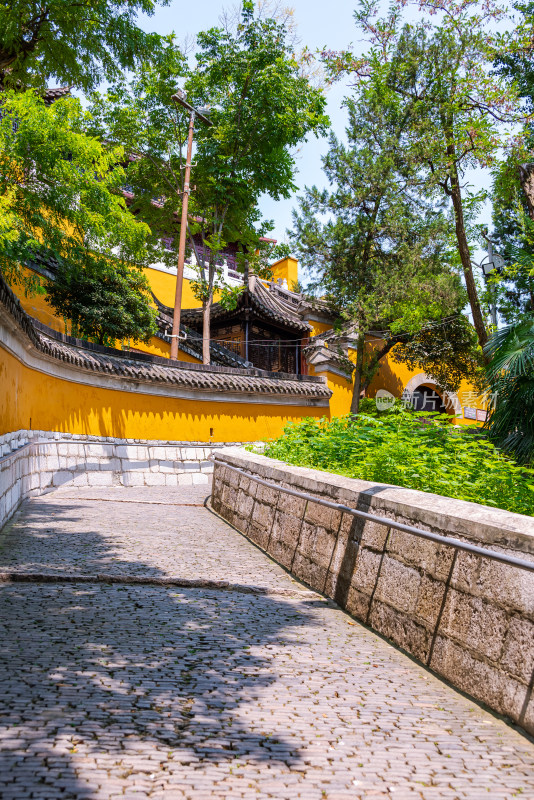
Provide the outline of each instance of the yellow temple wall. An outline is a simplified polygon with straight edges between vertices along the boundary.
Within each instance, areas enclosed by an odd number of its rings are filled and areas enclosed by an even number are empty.
[[[34,294],[26,297],[22,292],[17,291],[17,287],[13,287],[15,293],[18,297],[24,310],[31,316],[55,330],[62,333],[70,333],[70,324],[65,325],[65,320],[54,313],[52,307],[48,304],[43,295]]]
[[[333,393],[330,399],[330,409],[332,417],[344,416],[350,412],[353,390],[354,380],[349,381],[345,378],[333,373],[327,372],[326,374],[328,387]]]
[[[384,389],[396,397],[401,397],[404,390],[410,381],[417,376],[422,374],[422,370],[412,371],[403,363],[395,363],[391,352],[382,361],[378,372],[369,386],[367,396],[373,398],[379,389]],[[470,382],[463,379],[456,394],[462,406],[469,406],[473,404],[483,411],[488,405],[479,398],[476,402],[474,397],[480,394]],[[481,422],[465,419],[463,413],[453,417],[453,423],[460,425],[480,425]],[[434,380],[424,381],[424,385],[431,386],[442,398],[443,392],[435,386]]]
[[[24,310],[32,317],[61,333],[71,333],[70,320],[65,324],[64,318],[57,315],[46,300],[44,295],[34,293],[27,296],[19,286],[12,287]],[[137,342],[122,342],[122,349],[129,349],[163,357],[170,357],[170,344],[157,336],[151,338],[149,343]],[[144,270],[151,282],[151,286],[158,299],[161,299],[153,286],[164,287],[170,292],[172,288],[172,300],[169,304],[174,305],[175,277],[155,270]],[[201,359],[196,358],[185,352],[180,351],[178,360],[190,363],[201,363]],[[193,297],[188,281],[184,280],[184,291],[187,284],[187,292]],[[31,275],[31,270],[23,268],[23,274]],[[157,283],[158,276],[162,276],[166,280]],[[166,303],[165,299],[160,300]],[[170,285],[172,278],[172,287]]]
[[[287,257],[280,260],[271,265],[273,276],[273,280],[286,279],[289,290],[293,290],[295,285],[298,281],[298,260],[292,257]]]
[[[287,421],[295,421],[308,416],[328,416],[328,408],[293,405],[224,401],[224,391],[209,401],[148,394],[132,391],[103,388],[78,380],[66,380],[39,370],[29,368],[10,352],[0,346],[0,435],[22,429],[44,430],[119,438],[216,442],[250,441],[279,436]]]
[[[382,360],[377,374],[371,383],[366,396],[373,399],[380,388],[390,392],[395,398],[400,398],[409,382],[422,372],[410,370],[404,363],[396,363],[390,353]],[[354,378],[349,380],[330,371],[322,371],[317,373],[311,365],[308,370],[310,375],[321,374],[326,377],[328,388],[333,392],[330,401],[330,412],[332,417],[344,416],[350,413],[354,382]],[[475,396],[479,394],[471,383],[463,380],[456,394],[462,406],[473,405],[482,410],[487,409],[487,404],[479,399],[475,402]],[[453,424],[462,425],[480,425],[483,423],[463,418],[463,413],[452,418]],[[423,383],[433,388],[442,397],[442,392],[436,388],[433,380],[428,380]],[[348,353],[350,359],[355,362],[356,354],[354,349],[349,348]]]
[[[170,344],[164,340],[158,337],[151,337],[149,344],[141,342],[132,343],[129,349],[135,353],[137,351],[165,358],[170,358]],[[179,350],[178,360],[189,363],[202,363],[201,359],[197,358],[182,350]]]
[[[318,320],[309,319],[309,324],[313,327],[309,335],[312,337],[322,333],[328,332],[328,331],[332,330],[332,325],[328,323],[317,321]]]
[[[406,386],[418,373],[409,369],[405,364],[396,363],[390,353],[382,361],[378,372],[371,384],[367,393],[368,397],[373,398],[379,389],[385,389],[396,397],[400,398]],[[23,307],[29,314],[57,331],[66,332],[64,319],[55,315],[43,295],[31,295],[27,297],[18,288],[14,287]],[[328,385],[333,393],[330,403],[330,412],[332,416],[342,416],[349,413],[351,403],[353,382],[327,371],[326,376]],[[173,306],[176,280],[172,274],[153,269],[146,269],[145,273],[155,294],[161,302],[169,306]],[[134,350],[164,357],[170,356],[170,345],[158,337],[152,337],[149,344],[130,342]],[[481,409],[487,408],[483,402],[468,401],[478,393],[468,381],[463,381],[457,394],[462,405],[474,405]],[[201,304],[194,298],[188,279],[184,279],[183,288],[183,307],[197,307]],[[298,269],[298,262],[294,259],[284,259],[274,265],[284,277],[292,273],[283,271],[292,268]],[[311,320],[312,336],[331,330],[331,324]],[[179,355],[179,360],[191,363],[200,363],[200,360],[182,351]],[[460,415],[454,418],[454,423],[462,425],[479,424]],[[349,358],[355,359],[354,351],[349,348]],[[314,375],[313,367],[309,367],[309,374]],[[427,385],[433,385],[430,380]]]
[[[171,273],[151,268],[145,268],[144,272],[149,281],[152,291],[160,302],[169,307],[174,308],[176,288],[176,275]],[[197,308],[201,306],[201,302],[196,299],[191,288],[189,280],[184,278],[182,284],[182,308]]]

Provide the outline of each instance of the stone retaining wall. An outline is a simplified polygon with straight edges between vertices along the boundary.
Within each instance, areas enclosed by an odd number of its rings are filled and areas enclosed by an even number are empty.
[[[64,485],[89,486],[101,486],[122,485],[126,486],[185,485],[208,483],[208,474],[213,471],[213,464],[208,459],[214,448],[221,448],[220,444],[169,442],[106,438],[51,432],[22,430],[0,436],[0,529],[25,499]]]
[[[340,606],[461,689],[534,733],[534,574],[423,539],[266,488],[218,463],[215,468],[212,499],[213,509],[302,581],[335,600]],[[218,452],[216,458],[270,481],[400,522],[534,560],[534,520],[529,517],[425,493],[351,479],[307,469],[294,467],[235,448]]]

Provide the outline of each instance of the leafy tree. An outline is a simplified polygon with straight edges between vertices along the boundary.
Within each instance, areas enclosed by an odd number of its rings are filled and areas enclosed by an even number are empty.
[[[488,338],[473,271],[466,217],[469,207],[478,198],[464,184],[465,173],[469,168],[487,167],[495,163],[499,150],[507,140],[503,125],[516,123],[523,119],[513,82],[492,68],[500,37],[494,31],[494,24],[503,18],[504,12],[494,0],[481,5],[453,0],[421,0],[419,7],[425,17],[415,25],[403,24],[404,0],[393,0],[388,16],[381,19],[377,17],[376,6],[371,0],[362,0],[355,16],[357,24],[369,38],[370,48],[364,57],[358,58],[349,53],[324,54],[333,76],[348,71],[355,76],[358,83],[370,83],[381,89],[385,97],[391,93],[403,99],[410,109],[410,127],[406,135],[406,157],[419,173],[423,188],[450,203],[454,212],[456,244],[479,343],[483,346]]]
[[[105,345],[114,346],[117,341],[128,339],[147,342],[157,331],[155,310],[150,307],[150,285],[142,272],[128,268],[125,264],[110,264],[95,270],[90,267],[61,263],[51,281],[46,285],[49,301],[58,313],[71,320],[71,334]]]
[[[100,275],[104,287],[109,287],[111,294],[106,302],[109,306],[115,301],[118,283],[122,281],[130,296],[137,291],[137,305],[146,305],[146,312],[138,313],[139,327],[136,332],[130,325],[127,336],[144,339],[150,329],[146,291],[139,270],[150,259],[146,245],[149,229],[128,211],[118,191],[126,178],[120,165],[125,153],[119,148],[104,147],[98,140],[87,135],[88,116],[76,99],[59,100],[49,108],[33,91],[18,93],[7,91],[0,96],[0,258],[0,271],[10,283],[35,289],[35,281],[28,283],[22,265],[33,263],[40,255],[60,265],[58,289],[54,292],[48,287],[50,300],[61,314],[65,303],[60,299],[60,285],[71,283],[71,292],[77,284],[83,292],[83,280],[96,283]],[[102,325],[99,337],[118,338],[115,322],[106,334]],[[79,306],[89,309],[89,296],[97,298],[98,292],[92,292]],[[76,324],[82,329],[81,315],[77,315]],[[73,270],[72,279],[66,274]]]
[[[150,240],[154,257],[170,266],[176,264],[176,257],[174,236],[177,231],[183,185],[184,147],[187,139],[188,119],[183,110],[171,100],[179,82],[187,72],[186,59],[171,36],[165,38],[161,48],[150,61],[143,60],[134,74],[128,79],[123,75],[103,94],[95,93],[90,97],[91,133],[112,148],[118,148],[125,153],[122,166],[123,186],[131,213],[151,227]]]
[[[532,59],[532,47],[534,36],[534,4],[532,0],[512,3],[512,7],[521,15],[513,33],[503,33],[497,41],[498,47],[495,60],[495,66],[500,73],[515,83],[517,92],[524,101],[527,109],[531,113],[534,109],[534,63]]]
[[[392,352],[394,362],[406,364],[411,370],[421,370],[433,378],[438,386],[449,392],[457,392],[463,379],[469,381],[482,391],[486,389],[481,353],[477,345],[476,333],[466,317],[459,313],[449,319],[434,324],[430,324],[411,336],[405,337],[396,345]]]
[[[50,77],[85,90],[93,89],[104,78],[113,81],[121,71],[134,68],[140,58],[149,57],[159,45],[159,36],[143,32],[135,23],[136,14],[140,11],[151,16],[155,7],[153,0],[83,0],[77,3],[70,0],[48,0],[44,3],[33,0],[12,0],[0,4],[0,85],[10,85],[17,88],[31,86],[43,87]]]
[[[517,161],[514,155],[510,154],[494,167],[491,194],[493,231],[491,237],[496,247],[497,252],[509,263],[512,258],[512,252],[520,235],[520,214],[527,211],[526,197],[522,194]]]
[[[493,228],[492,239],[499,254],[504,260],[504,267],[492,276],[493,290],[497,295],[500,316],[508,323],[518,321],[534,312],[534,259],[533,254],[534,236],[534,139],[531,120],[528,119],[520,136],[493,171],[492,201],[493,205]],[[514,36],[503,35],[495,64],[499,72],[514,82],[519,96],[526,111],[531,115],[534,108],[534,68],[531,55],[534,36],[534,2],[521,2],[513,4],[521,17]]]
[[[504,263],[490,278],[491,291],[495,294],[500,316],[509,324],[534,314],[534,220],[530,217],[527,199],[522,189],[515,155],[511,155],[494,170],[493,190],[492,194],[494,231],[491,236],[495,251],[503,258]]]
[[[191,208],[195,209],[207,257],[196,284],[198,298],[202,301],[204,314],[204,362],[209,360],[209,322],[219,254],[226,242],[240,242],[243,261],[249,260],[261,237],[270,227],[261,225],[258,204],[263,193],[275,199],[288,198],[296,188],[294,181],[294,149],[311,133],[324,133],[328,120],[324,113],[325,101],[323,93],[312,85],[293,53],[292,31],[285,22],[254,12],[254,4],[248,0],[243,5],[238,25],[213,28],[199,35],[195,69],[186,77],[185,86],[189,99],[195,106],[212,105],[213,128],[198,127],[195,178],[196,187]]]
[[[92,97],[91,111],[93,116],[95,134],[109,142],[124,146],[129,158],[125,164],[126,188],[131,213],[149,224],[152,232],[150,242],[154,258],[171,269],[177,261],[179,220],[184,186],[184,171],[189,121],[189,116],[182,107],[171,100],[179,82],[188,75],[187,61],[171,35],[165,39],[161,51],[149,61],[142,62],[135,74],[128,81],[124,76],[103,95],[95,93]],[[228,307],[234,306],[242,287],[230,288],[225,284],[222,262],[218,254],[227,245],[222,236],[217,242],[207,239],[208,210],[199,207],[198,198],[194,193],[189,204],[187,255],[194,255],[199,277],[191,283],[195,296],[202,301],[206,295],[206,259],[211,263],[211,293],[219,289],[221,302]],[[238,233],[242,251],[249,244],[259,245],[259,238],[252,229],[244,231],[247,223],[243,220]],[[204,339],[205,362],[209,363],[209,318]],[[197,245],[198,231],[202,231],[202,246]]]
[[[386,98],[372,86],[361,86],[356,96],[345,100],[349,112],[348,147],[331,135],[329,154],[323,159],[324,171],[333,190],[307,189],[295,218],[290,241],[312,278],[312,288],[325,296],[340,319],[355,326],[357,336],[355,380],[351,411],[358,414],[360,391],[368,387],[381,361],[406,334],[418,332],[430,320],[439,319],[461,307],[464,295],[459,278],[449,266],[448,250],[449,228],[446,218],[420,193],[418,174],[407,166],[404,140],[409,124],[409,110],[398,96],[391,94]],[[376,335],[377,344],[366,351],[365,338],[369,330]]]
[[[502,450],[512,453],[521,462],[532,462],[534,458],[534,317],[503,328],[495,333],[489,341],[486,350],[491,359],[487,369],[487,377],[492,395],[490,415],[486,425],[490,436]]]
[[[93,108],[105,136],[124,145],[135,157],[127,168],[127,180],[134,192],[133,208],[155,228],[154,213],[161,211],[159,231],[174,231],[181,204],[183,155],[188,119],[184,112],[172,107],[171,98],[179,75],[185,76],[184,86],[190,103],[197,107],[212,105],[213,127],[207,128],[198,122],[195,131],[196,154],[192,183],[196,186],[190,198],[189,245],[194,250],[193,233],[201,233],[203,252],[197,254],[198,278],[193,285],[204,310],[204,361],[209,364],[210,313],[214,290],[221,285],[220,254],[229,242],[239,242],[242,262],[249,261],[267,227],[261,224],[257,202],[264,193],[276,198],[289,197],[295,188],[293,148],[312,132],[322,132],[327,124],[322,93],[310,85],[288,47],[286,26],[273,19],[255,16],[252,2],[244,2],[238,25],[213,28],[199,35],[195,69],[190,69],[169,40],[159,64],[143,63],[129,84],[123,82],[109,90],[106,97],[95,99]],[[166,257],[175,260],[176,239]],[[153,198],[158,197],[158,209],[154,208]]]

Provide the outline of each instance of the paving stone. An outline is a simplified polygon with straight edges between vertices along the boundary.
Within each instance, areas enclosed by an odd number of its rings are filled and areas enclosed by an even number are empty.
[[[456,692],[320,596],[307,590],[244,538],[201,505],[210,488],[205,486],[159,487],[67,487],[28,502],[0,536],[0,570],[76,575],[112,574],[120,582],[0,583],[0,796],[17,800],[113,800],[120,798],[307,800],[381,800],[457,800],[491,796],[500,800],[534,797],[534,746],[525,736]],[[235,588],[177,587],[149,583],[159,577],[225,581]],[[511,661],[521,666],[516,643],[508,632],[504,645]],[[144,585],[121,582],[132,576],[148,579]],[[235,590],[254,585],[256,594]]]

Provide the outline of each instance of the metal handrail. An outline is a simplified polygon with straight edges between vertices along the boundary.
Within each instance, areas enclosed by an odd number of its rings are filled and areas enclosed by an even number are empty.
[[[343,505],[319,498],[300,491],[286,488],[265,480],[214,457],[213,461],[250,479],[260,484],[283,493],[313,502],[335,510],[368,520],[425,539],[441,544],[448,545],[460,550],[479,555],[532,572],[534,572],[534,561],[528,561],[474,545],[454,538],[450,538],[392,520],[388,518],[372,514]]]

